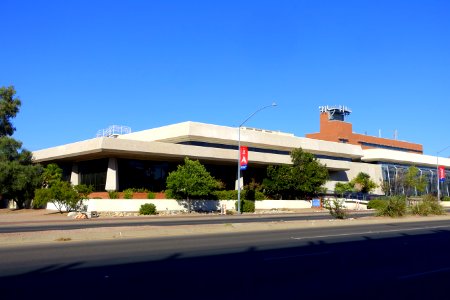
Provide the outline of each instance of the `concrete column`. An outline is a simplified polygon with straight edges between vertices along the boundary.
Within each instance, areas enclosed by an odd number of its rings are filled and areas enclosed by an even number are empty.
[[[70,181],[72,185],[76,185],[80,184],[80,178],[78,168],[78,164],[74,163],[72,166],[72,169]]]
[[[106,180],[105,190],[109,191],[110,190],[114,191],[118,191],[119,186],[118,181],[119,183],[118,172],[118,166],[117,159],[115,158],[109,158],[107,171]]]

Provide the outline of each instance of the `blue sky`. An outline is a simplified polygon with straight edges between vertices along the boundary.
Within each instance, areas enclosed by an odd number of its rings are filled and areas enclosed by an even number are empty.
[[[277,108],[263,110],[248,121],[247,126],[289,132],[299,136],[319,131],[319,105],[346,105],[354,111],[349,118],[355,132],[391,138],[397,129],[399,139],[424,144],[425,154],[433,154],[450,145],[448,109],[450,101],[450,2],[445,0],[375,0],[221,1],[83,1],[37,1],[2,0],[0,26],[2,33],[0,86],[14,85],[23,107],[14,122],[17,129],[14,137],[22,141],[26,149],[35,150],[93,138],[98,130],[114,124],[129,126],[136,131],[189,120],[236,127],[258,108],[277,102]],[[450,156],[450,150],[445,150],[440,156]]]

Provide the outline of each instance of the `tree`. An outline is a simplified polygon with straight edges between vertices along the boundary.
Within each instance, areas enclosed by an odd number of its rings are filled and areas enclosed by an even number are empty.
[[[355,178],[351,180],[351,182],[356,190],[365,194],[369,193],[379,186],[369,177],[371,176],[366,173],[362,172],[360,172]]]
[[[342,197],[343,197],[345,193],[353,192],[354,190],[354,184],[350,182],[346,183],[338,182],[335,185],[335,194],[339,195]]]
[[[32,153],[26,149],[22,149],[22,143],[7,136],[2,136],[0,139],[0,194],[2,198],[12,200],[16,203],[17,207],[21,209],[29,206],[34,196],[34,190],[41,185],[41,179],[42,169],[40,165],[32,165]]]
[[[15,129],[11,122],[11,118],[15,118],[17,114],[21,105],[21,101],[15,96],[16,92],[13,86],[7,87],[0,87],[0,137],[5,136],[10,136],[14,133]]]
[[[328,179],[328,172],[326,166],[320,163],[314,155],[304,151],[300,148],[292,150],[291,155],[292,165],[269,166],[267,169],[267,178],[264,180],[263,185],[267,193],[282,199],[298,199],[302,197],[316,195],[322,192],[323,188],[322,187]]]
[[[41,174],[42,170],[39,165],[33,165],[31,152],[22,148],[22,143],[10,137],[16,131],[10,120],[15,117],[19,111],[22,102],[15,96],[16,91],[13,86],[9,87],[0,87],[0,198],[13,200],[20,209],[28,206],[33,198],[35,188],[41,185]]]
[[[34,205],[40,207],[45,206],[48,202],[53,203],[61,214],[63,210],[72,211],[79,210],[82,205],[83,200],[88,198],[89,195],[92,191],[92,187],[83,184],[74,186],[69,182],[62,180],[62,170],[55,164],[50,164],[45,167],[43,174],[44,179],[44,188],[36,189],[35,194]]]
[[[43,187],[48,187],[52,185],[54,183],[58,181],[62,180],[62,170],[56,163],[52,163],[50,164],[49,164],[44,168],[42,177],[43,183]]]
[[[219,182],[213,177],[210,174],[202,164],[198,160],[194,161],[186,157],[184,161],[184,165],[179,165],[177,170],[170,172],[166,180],[167,192],[169,196],[179,200],[187,200],[188,204],[188,211],[191,212],[191,199],[200,199],[209,195],[219,187]]]
[[[420,172],[418,168],[414,166],[410,166],[404,175],[404,186],[406,191],[406,196],[411,196],[417,192],[421,194],[425,191],[427,185],[427,181],[425,177],[420,175],[419,172]]]

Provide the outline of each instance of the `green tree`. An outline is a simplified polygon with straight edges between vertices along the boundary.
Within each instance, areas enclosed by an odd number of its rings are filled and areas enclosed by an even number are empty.
[[[351,182],[356,190],[365,194],[369,193],[379,186],[370,178],[370,175],[366,174],[368,173],[360,172],[355,178],[351,180]]]
[[[0,87],[0,198],[14,201],[19,209],[23,208],[29,205],[34,196],[34,191],[36,187],[40,186],[42,169],[39,165],[33,165],[31,152],[22,148],[22,143],[12,138],[11,135],[14,133],[15,129],[11,121],[17,114],[21,105],[21,101],[15,96],[16,91],[13,86],[8,87]]]
[[[15,129],[10,120],[15,117],[19,111],[21,105],[21,101],[15,96],[16,92],[13,86],[7,87],[0,87],[0,137],[5,136],[10,136],[14,133]]]
[[[29,206],[34,196],[34,190],[41,185],[41,179],[42,169],[40,165],[32,165],[32,153],[26,149],[22,149],[22,143],[7,136],[2,136],[0,139],[0,196],[4,199],[13,200],[16,204],[17,208],[21,209]]]
[[[219,188],[220,183],[213,177],[210,174],[202,164],[197,160],[195,161],[185,158],[184,165],[179,165],[177,170],[170,172],[166,180],[167,189],[166,191],[170,197],[180,200],[187,200],[188,204],[188,211],[191,212],[191,199],[201,199],[210,195],[214,191]]]
[[[55,163],[50,163],[52,164],[49,164],[44,168],[42,177],[43,183],[43,187],[48,187],[52,185],[54,183],[58,181],[62,180],[62,174],[63,172],[61,168]]]
[[[62,180],[62,170],[55,164],[48,164],[43,172],[47,178],[44,188],[36,189],[35,194],[34,205],[40,207],[45,206],[48,202],[53,203],[60,213],[64,210],[71,211],[75,211],[80,209],[83,203],[83,200],[87,199],[89,195],[92,191],[92,187],[84,185],[83,184],[74,186],[69,182]],[[51,177],[51,181],[47,179]]]
[[[342,198],[345,193],[346,193],[355,191],[354,190],[354,184],[350,182],[346,183],[338,182],[335,185],[335,191],[334,189],[335,194],[340,195]]]
[[[410,166],[407,170],[404,176],[404,185],[406,194],[408,197],[414,195],[412,194],[416,194],[416,192],[420,194],[424,193],[427,185],[427,182],[425,177],[420,175],[420,172],[418,168],[414,166]]]
[[[322,187],[328,179],[328,172],[326,166],[320,163],[314,155],[304,151],[300,148],[292,150],[291,155],[292,165],[269,166],[267,169],[267,178],[264,180],[263,185],[267,193],[281,199],[298,199],[302,197],[316,195],[322,192],[323,188]]]

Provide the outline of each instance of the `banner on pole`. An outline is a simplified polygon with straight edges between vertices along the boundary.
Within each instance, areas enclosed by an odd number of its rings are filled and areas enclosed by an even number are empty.
[[[445,180],[445,167],[443,166],[439,166],[438,169],[439,177],[439,181],[444,182]]]
[[[245,170],[247,169],[248,161],[248,147],[244,146],[241,146],[240,149],[240,166],[241,170]]]

